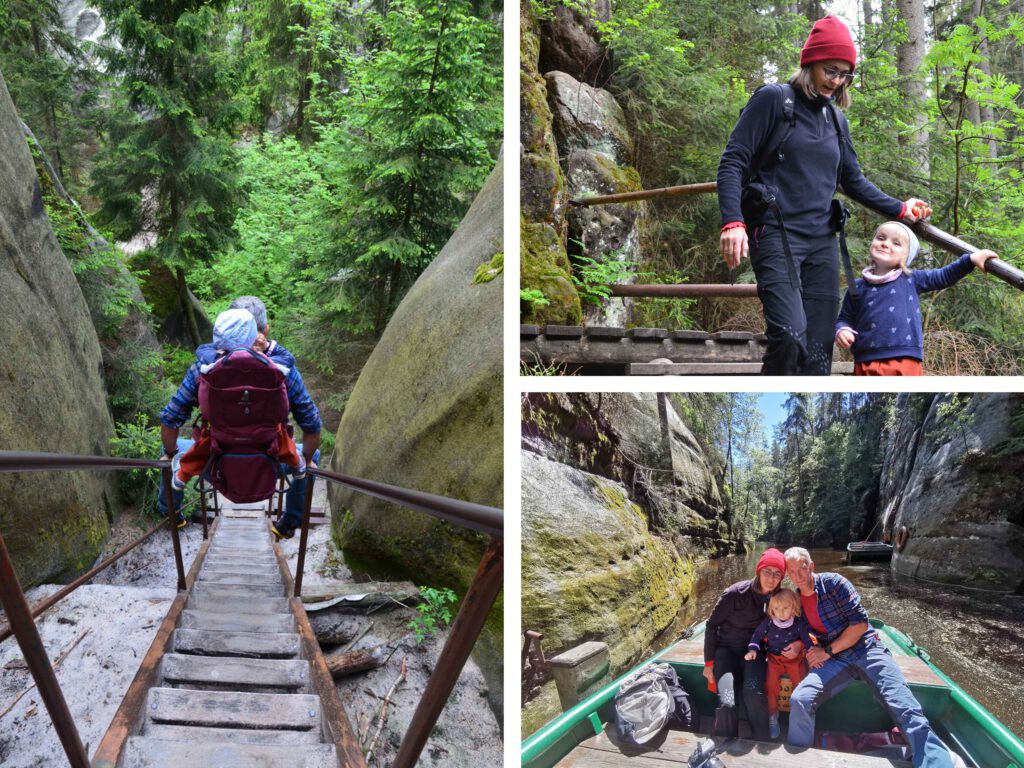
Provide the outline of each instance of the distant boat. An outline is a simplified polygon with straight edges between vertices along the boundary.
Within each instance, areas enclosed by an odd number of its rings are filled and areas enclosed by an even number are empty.
[[[685,767],[710,730],[717,698],[708,691],[703,672],[703,636],[706,624],[700,623],[690,634],[637,667],[656,661],[669,663],[675,668],[684,687],[694,696],[701,718],[700,733],[671,730],[651,741],[646,750],[618,746],[612,723],[613,700],[618,687],[631,670],[543,727],[521,744],[522,768],[582,768],[591,766],[644,768]],[[938,736],[970,766],[981,768],[1024,768],[1024,743],[931,662],[928,653],[899,630],[875,619],[869,620],[894,658]],[[717,757],[725,767],[792,766],[879,768],[911,765],[900,760],[819,749],[797,750],[782,743],[716,738]],[[856,681],[818,709],[816,721],[818,732],[847,734],[886,732],[894,726],[890,716],[863,682]],[[782,713],[782,733],[786,734],[788,714]],[[748,728],[742,722],[741,733]]]
[[[891,560],[894,546],[880,542],[874,541],[850,542],[847,547],[847,564],[853,565],[859,562],[887,562]]]

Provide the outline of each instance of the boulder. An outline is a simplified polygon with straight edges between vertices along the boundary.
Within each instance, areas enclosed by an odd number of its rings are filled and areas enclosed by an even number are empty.
[[[970,395],[901,395],[896,407],[909,415],[887,444],[885,464],[894,468],[883,476],[879,507],[885,511],[886,531],[892,538],[904,526],[908,533],[905,549],[895,553],[890,567],[897,574],[991,590],[1024,593],[1024,511],[1019,500],[1024,496],[1024,393],[978,393]],[[913,418],[914,412],[926,409],[922,418]]]
[[[359,376],[342,416],[331,468],[342,473],[486,505],[502,506],[503,474],[503,369],[502,274],[485,281],[473,281],[481,266],[493,263],[502,250],[502,165],[500,160],[450,240],[403,299]],[[464,595],[488,542],[484,536],[439,520],[427,514],[396,507],[332,483],[330,490],[335,538],[351,567],[413,579],[417,585],[447,586]],[[502,608],[498,601],[475,653],[491,685],[492,705],[501,706]]]
[[[555,5],[549,17],[542,22],[542,33],[540,52],[540,71],[546,73],[555,70],[563,71],[584,82],[603,86],[609,79],[612,69],[611,53],[598,41],[599,34],[595,22],[607,22],[611,17],[611,0],[591,0],[579,7],[571,8],[561,5]]]
[[[96,455],[105,455],[113,429],[104,387],[101,350],[83,294],[57,242],[43,206],[39,180],[6,85],[0,75],[0,245],[0,346],[0,396],[7,405],[0,409],[0,447],[9,450]],[[61,580],[85,570],[98,554],[117,504],[112,473],[49,472],[45,473],[0,474],[0,528],[23,587],[48,580]]]
[[[610,92],[599,88],[594,88],[561,71],[545,73],[544,78],[548,85],[549,105],[552,113],[554,133],[560,155],[567,155],[572,148],[584,148],[603,153],[615,162],[621,163],[631,159],[634,149],[633,142],[627,127],[624,113]]]

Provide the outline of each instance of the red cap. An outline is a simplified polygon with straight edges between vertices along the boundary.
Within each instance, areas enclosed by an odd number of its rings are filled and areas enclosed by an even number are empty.
[[[769,548],[761,556],[756,567],[756,573],[767,567],[773,567],[785,576],[786,571],[786,562],[783,553],[779,550],[775,548]]]
[[[851,69],[855,68],[857,54],[851,34],[843,22],[833,15],[828,15],[814,24],[801,52],[800,61],[801,68],[816,62],[832,60],[844,61],[850,64]]]

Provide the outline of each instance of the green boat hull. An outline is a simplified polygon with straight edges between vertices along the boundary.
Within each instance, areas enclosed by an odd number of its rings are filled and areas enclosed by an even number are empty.
[[[1024,743],[931,662],[927,653],[902,632],[877,620],[871,620],[871,625],[877,629],[883,642],[896,655],[901,654],[919,657],[944,685],[909,684],[939,737],[970,763],[980,766],[999,768],[1024,768]],[[613,699],[621,681],[635,670],[669,653],[670,647],[639,665],[546,725],[522,743],[521,762],[523,768],[550,768],[581,742],[601,732],[603,723],[611,722]],[[817,710],[817,729],[850,733],[887,731],[893,725],[891,717],[882,705],[876,701],[868,687],[860,682],[851,685]],[[711,715],[717,705],[716,697],[708,691],[701,664],[671,662],[687,691],[694,696],[701,715]],[[700,624],[689,639],[703,635],[705,624]]]

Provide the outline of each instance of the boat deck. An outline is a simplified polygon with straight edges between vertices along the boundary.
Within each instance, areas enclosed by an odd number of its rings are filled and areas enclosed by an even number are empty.
[[[879,633],[883,643],[887,645],[893,653],[893,657],[908,683],[915,685],[927,685],[945,688],[949,686],[920,658],[908,655],[894,645],[884,633]],[[659,656],[658,661],[692,664],[703,666],[703,636],[693,639],[683,640],[667,650]]]
[[[678,731],[668,731],[664,739],[660,736],[650,743],[647,751],[625,748],[615,743],[606,731],[583,742],[556,764],[556,768],[618,768],[624,766],[635,768],[677,768],[688,765],[689,759],[705,737],[698,734]],[[739,766],[761,768],[903,768],[911,766],[910,762],[816,749],[798,749],[781,744],[771,744],[741,739],[715,739],[720,751],[715,754],[726,768]]]

